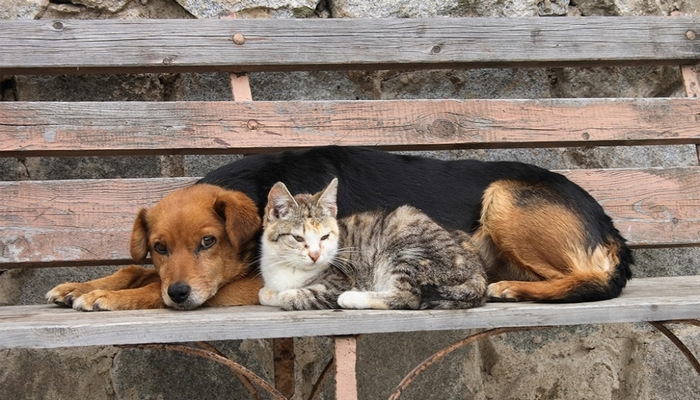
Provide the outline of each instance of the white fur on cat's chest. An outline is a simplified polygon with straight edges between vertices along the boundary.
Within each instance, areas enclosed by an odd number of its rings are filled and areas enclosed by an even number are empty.
[[[265,287],[280,292],[285,290],[301,288],[311,279],[318,275],[318,270],[300,270],[302,269],[292,267],[286,268],[274,267],[275,271],[267,271],[263,268],[261,272],[265,283]]]

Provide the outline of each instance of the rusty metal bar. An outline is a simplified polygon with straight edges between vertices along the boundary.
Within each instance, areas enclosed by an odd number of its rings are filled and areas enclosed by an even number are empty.
[[[307,400],[313,400],[317,399],[324,384],[326,380],[328,375],[335,365],[335,358],[331,356],[331,358],[324,368],[319,377],[314,385],[310,394]]]
[[[688,360],[699,376],[700,374],[700,363],[690,350],[685,345],[675,334],[664,325],[664,322],[660,322],[650,321],[649,323],[668,338],[685,356]],[[671,321],[665,323],[682,323],[684,322],[672,321]]]
[[[233,371],[237,376],[241,382],[246,388],[251,396],[252,400],[260,400],[260,395],[256,388],[248,378],[243,374],[237,371]],[[228,358],[216,348],[210,344],[206,342],[195,342],[198,346],[207,351],[209,351],[222,357]]]
[[[410,372],[404,378],[397,386],[394,393],[388,399],[395,400],[399,398],[408,385],[424,371],[433,364],[443,358],[447,355],[458,349],[476,341],[492,336],[504,333],[518,331],[541,329],[546,327],[512,327],[510,328],[497,328],[481,332],[467,337],[449,346],[442,349],[423,361]]]
[[[175,351],[206,358],[229,367],[235,373],[239,373],[243,375],[259,387],[266,391],[274,400],[288,400],[284,395],[277,390],[265,380],[247,368],[227,358],[210,351],[177,344],[142,344],[140,345],[122,345],[117,347],[126,348],[132,347],[135,348],[147,348],[171,351]]]

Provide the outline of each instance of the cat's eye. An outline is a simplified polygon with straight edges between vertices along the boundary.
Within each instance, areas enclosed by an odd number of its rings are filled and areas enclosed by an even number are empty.
[[[204,236],[201,240],[200,245],[200,249],[207,249],[213,246],[216,242],[216,238],[213,236]]]
[[[329,239],[330,235],[331,234],[327,234],[325,235],[324,235],[319,239],[323,241]]]
[[[163,255],[167,255],[168,251],[166,246],[160,242],[156,242],[153,246],[153,250],[159,254]]]
[[[306,240],[301,236],[297,235],[292,235],[292,236],[297,242],[302,243]]]

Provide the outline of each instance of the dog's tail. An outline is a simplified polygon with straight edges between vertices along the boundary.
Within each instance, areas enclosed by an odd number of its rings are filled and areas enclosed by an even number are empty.
[[[554,291],[546,295],[542,294],[539,301],[554,302],[582,302],[612,299],[620,295],[627,282],[632,276],[631,267],[634,262],[631,250],[627,246],[624,241],[615,230],[618,237],[613,241],[601,246],[606,252],[605,259],[613,264],[613,268],[606,271],[588,268],[585,272],[572,274],[562,286],[560,292]],[[554,286],[558,286],[557,279],[551,282]],[[597,262],[594,256],[592,262]]]

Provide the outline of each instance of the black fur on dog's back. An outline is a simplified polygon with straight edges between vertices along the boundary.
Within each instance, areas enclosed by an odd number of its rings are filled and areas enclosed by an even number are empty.
[[[306,150],[248,156],[213,171],[199,181],[243,192],[255,202],[262,214],[270,187],[278,181],[284,182],[292,193],[314,193],[323,189],[335,177],[339,178],[338,201],[339,217],[359,212],[380,209],[393,209],[404,204],[409,204],[422,210],[437,222],[448,229],[459,229],[473,233],[482,228],[479,221],[482,216],[482,199],[486,190],[496,182],[518,182],[506,190],[513,201],[512,208],[526,213],[529,207],[550,206],[579,221],[582,228],[582,251],[590,253],[602,246],[615,253],[610,256],[615,262],[614,268],[603,275],[604,283],[583,281],[560,295],[532,299],[543,301],[589,301],[617,297],[631,275],[632,255],[624,240],[602,208],[587,192],[563,176],[533,165],[515,162],[487,162],[472,160],[445,161],[415,156],[398,155],[365,148],[328,146]],[[535,274],[530,280],[543,279]],[[501,253],[497,258],[509,257]]]
[[[339,177],[338,204],[340,217],[358,212],[379,209],[393,209],[404,204],[410,204],[422,210],[443,226],[454,229],[471,230],[476,227],[483,191],[494,180],[508,178],[524,178],[538,172],[549,175],[553,173],[531,165],[516,163],[489,163],[473,160],[445,161],[422,157],[398,155],[365,148],[328,146],[306,150],[248,156],[219,168],[206,175],[198,183],[208,183],[240,191],[251,197],[260,209],[264,209],[267,194],[274,183],[282,180],[292,193],[314,193],[325,188],[334,177]]]

